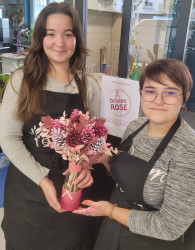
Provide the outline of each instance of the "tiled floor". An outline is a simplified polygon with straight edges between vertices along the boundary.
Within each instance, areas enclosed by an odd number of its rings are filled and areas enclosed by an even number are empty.
[[[194,130],[195,128],[195,112],[193,111],[188,111],[184,114],[182,114],[182,116],[190,125]],[[0,226],[0,250],[5,250],[5,242],[2,229],[1,228]],[[0,208],[0,225],[3,217],[3,212],[4,214],[3,208]]]

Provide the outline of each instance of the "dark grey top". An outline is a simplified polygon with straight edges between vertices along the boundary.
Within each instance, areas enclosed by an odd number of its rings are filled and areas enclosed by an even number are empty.
[[[184,125],[177,131],[169,143],[164,152],[152,168],[145,183],[143,195],[145,202],[154,207],[160,210],[153,212],[132,210],[130,213],[128,222],[130,230],[135,233],[160,239],[167,240],[175,240],[184,233],[193,221],[195,217],[195,132],[184,120]],[[133,139],[133,144],[129,152],[135,156],[145,160],[149,161],[159,143],[161,142],[162,138],[154,137],[148,133],[148,125]],[[148,119],[145,116],[131,122],[127,128],[123,138],[123,140]]]

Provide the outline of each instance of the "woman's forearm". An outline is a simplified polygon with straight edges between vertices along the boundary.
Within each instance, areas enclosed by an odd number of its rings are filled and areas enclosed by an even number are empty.
[[[111,215],[108,217],[112,217],[112,219],[113,219],[124,225],[128,227],[128,219],[130,212],[130,210],[129,209],[121,208],[117,206],[113,209],[113,210]]]

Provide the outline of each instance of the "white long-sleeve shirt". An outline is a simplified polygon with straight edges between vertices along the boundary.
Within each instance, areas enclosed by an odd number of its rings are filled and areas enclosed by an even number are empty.
[[[0,145],[3,151],[14,165],[24,174],[33,181],[39,185],[42,179],[48,174],[49,170],[43,166],[38,163],[27,149],[23,143],[22,136],[23,138],[23,131],[22,133],[24,123],[20,120],[16,120],[14,117],[15,112],[18,98],[18,95],[23,75],[22,70],[19,70],[14,73],[12,80],[12,86],[10,81],[9,81],[5,91],[1,108],[0,113]],[[90,117],[99,117],[100,107],[100,90],[97,83],[91,76],[87,76],[87,103],[89,111]],[[72,81],[70,86],[69,83],[62,83],[49,76],[45,90],[54,91],[52,92],[70,93],[74,94],[78,93],[78,89],[75,80]]]

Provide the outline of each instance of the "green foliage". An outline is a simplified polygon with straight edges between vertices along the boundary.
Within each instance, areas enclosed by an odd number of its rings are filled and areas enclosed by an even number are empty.
[[[134,63],[134,68],[132,73],[130,77],[130,79],[139,81],[140,74],[139,69],[138,63]]]
[[[168,4],[169,2],[169,6],[170,10],[177,12],[179,11],[181,3],[181,0],[169,0]]]
[[[1,97],[3,96],[4,89],[7,82],[10,76],[10,74],[0,74],[0,99],[1,101]]]
[[[10,74],[0,74],[0,82],[1,84],[5,84],[6,83],[10,76]]]
[[[34,24],[31,24],[29,36],[30,39],[32,39],[32,37],[34,30]]]

